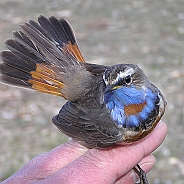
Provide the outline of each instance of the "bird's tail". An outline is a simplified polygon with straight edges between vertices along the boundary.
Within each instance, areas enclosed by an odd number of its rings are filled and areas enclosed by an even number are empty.
[[[23,31],[17,31],[13,32],[13,39],[6,40],[6,45],[9,50],[1,52],[1,56],[3,63],[0,64],[0,78],[1,82],[6,83],[13,85],[30,88],[43,92],[60,96],[64,96],[61,91],[64,85],[62,77],[66,70],[66,68],[76,65],[80,65],[80,63],[84,61],[79,49],[73,32],[71,27],[67,21],[63,19],[58,20],[54,17],[46,18],[41,15],[38,19],[38,23],[31,20],[25,24],[21,25]]]

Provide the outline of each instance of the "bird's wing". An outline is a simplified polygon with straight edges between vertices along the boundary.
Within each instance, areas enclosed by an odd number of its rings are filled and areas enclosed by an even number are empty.
[[[21,26],[24,31],[17,31],[13,32],[14,39],[5,40],[6,45],[9,50],[0,52],[3,62],[0,66],[0,76],[1,82],[23,87],[34,89],[42,92],[62,96],[69,100],[76,100],[83,92],[80,87],[90,89],[89,85],[81,86],[87,81],[91,82],[93,74],[86,69],[83,64],[85,59],[82,56],[72,29],[68,22],[63,19],[58,20],[54,17],[46,18],[41,15],[38,19],[38,23],[31,20]],[[89,67],[94,71],[93,67]],[[69,93],[73,91],[73,94]]]
[[[55,125],[56,125],[58,129],[68,136],[73,138],[79,142],[83,145],[90,148],[104,148],[109,147],[114,145],[122,138],[117,127],[110,123],[108,123],[112,121],[105,111],[102,110],[97,108],[96,110],[92,109],[81,109],[81,106],[77,107],[77,103],[67,102],[62,108],[59,113],[58,115],[54,116],[52,120]]]

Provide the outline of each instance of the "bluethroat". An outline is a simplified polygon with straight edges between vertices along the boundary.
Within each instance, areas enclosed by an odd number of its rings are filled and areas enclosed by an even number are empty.
[[[33,89],[42,92],[60,96],[66,98],[67,102],[61,109],[58,115],[54,116],[52,120],[59,130],[70,137],[76,140],[81,144],[89,148],[106,148],[114,146],[112,145],[130,144],[140,140],[150,133],[158,123],[165,111],[166,102],[159,89],[150,82],[144,73],[137,65],[129,64],[119,64],[111,66],[106,66],[87,63],[82,56],[72,29],[69,23],[63,19],[58,20],[54,17],[46,18],[40,15],[37,22],[31,20],[21,26],[22,31],[13,31],[13,39],[9,39],[5,41],[8,50],[0,52],[3,63],[0,64],[0,76],[1,82],[12,85]],[[146,184],[148,183],[145,172],[138,165],[132,169],[140,176],[140,183]]]

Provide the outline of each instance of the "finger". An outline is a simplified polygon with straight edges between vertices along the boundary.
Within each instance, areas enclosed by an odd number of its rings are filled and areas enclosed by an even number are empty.
[[[152,133],[143,140],[135,144],[126,146],[115,146],[117,147],[102,150],[96,149],[91,149],[82,156],[75,160],[59,171],[48,178],[47,182],[52,183],[57,178],[58,183],[69,183],[67,182],[76,183],[101,183],[99,184],[107,183],[105,184],[111,183],[115,183],[116,179],[128,173],[135,165],[141,161],[143,157],[147,156],[159,146],[163,140],[166,134],[167,129],[165,124],[161,121]]]
[[[6,180],[3,182],[9,182],[10,180],[10,184],[13,180],[13,183],[21,183],[21,182],[25,183],[29,181],[31,179],[32,181],[46,178],[52,174],[66,166],[66,165],[82,155],[87,151],[88,151],[88,148],[84,147],[75,141],[71,140],[69,142],[61,145],[55,148],[49,152],[47,153],[42,154],[38,156],[33,159],[16,173]]]
[[[82,155],[89,150],[87,149],[89,148],[84,147],[76,142],[77,141],[70,140],[69,142],[57,147],[46,154],[45,157],[44,157],[31,168],[28,172],[33,173],[34,170],[37,169],[37,173],[36,174],[38,178],[38,172],[40,178],[45,178],[58,170],[62,169],[64,167],[68,164]]]
[[[135,184],[136,182],[139,178],[137,174],[132,170],[131,171],[117,179],[115,184]],[[147,156],[143,158],[139,164],[142,169],[147,173],[152,169],[156,162],[155,158],[154,156],[150,154],[150,155]]]

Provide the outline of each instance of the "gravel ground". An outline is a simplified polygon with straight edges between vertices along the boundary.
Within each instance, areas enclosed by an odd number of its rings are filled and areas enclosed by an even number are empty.
[[[184,19],[184,0],[143,0],[135,1],[131,0],[101,1],[95,0],[91,1],[87,0],[62,0],[58,1],[50,0],[0,0],[0,50],[5,49],[4,40],[11,37],[11,31],[19,29],[18,25],[25,22],[30,19],[36,20],[39,15],[49,16],[53,15],[59,18],[64,17],[70,22],[76,34],[80,48],[87,62],[110,65],[120,63],[129,63],[138,64],[145,72],[151,81],[159,87],[168,101],[167,109],[163,119],[168,124],[168,134],[163,144],[156,150],[154,154],[157,159],[157,163],[154,168],[148,175],[151,184],[163,184],[182,184],[184,180],[184,106]],[[61,98],[28,90],[10,87],[0,84],[0,180],[1,181],[13,173],[35,156],[44,152],[48,151],[63,142],[67,141],[68,138],[58,131],[56,127],[51,123],[51,119],[59,110],[65,101]]]

